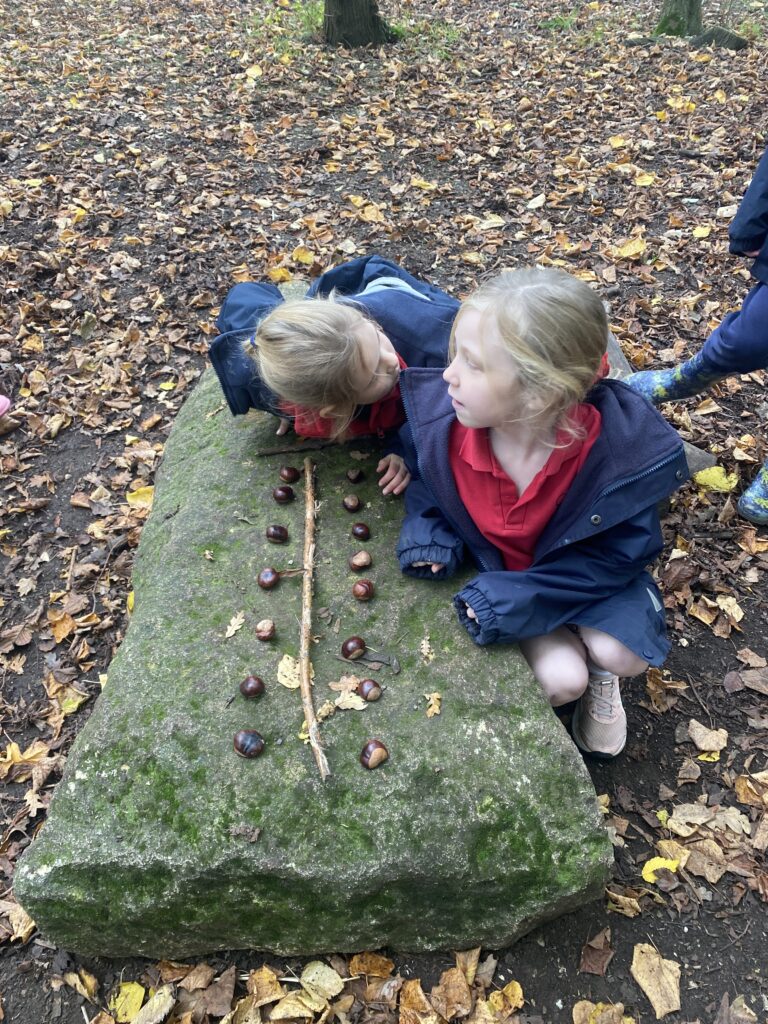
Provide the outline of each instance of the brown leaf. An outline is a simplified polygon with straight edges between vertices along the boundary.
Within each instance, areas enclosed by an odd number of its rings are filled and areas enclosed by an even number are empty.
[[[215,969],[206,963],[201,963],[193,968],[179,983],[180,987],[190,992],[199,989],[206,989],[213,979],[215,975]]]
[[[630,969],[631,974],[651,1003],[656,1014],[657,1020],[672,1012],[680,1010],[680,966],[676,962],[663,959],[657,950],[649,944],[641,943],[634,946],[632,963]]]
[[[455,967],[443,972],[439,984],[432,989],[429,997],[433,1007],[443,1018],[450,1019],[468,1015],[472,1007],[472,996],[467,980],[461,968]]]
[[[581,960],[579,969],[580,973],[588,973],[600,976],[604,976],[607,967],[615,952],[610,948],[610,928],[606,927],[584,945],[581,952]]]
[[[385,978],[389,977],[394,969],[394,963],[387,958],[376,953],[368,952],[363,952],[352,957],[349,964],[349,975],[365,975]]]
[[[435,1011],[422,990],[420,980],[415,979],[404,982],[401,992],[399,1024],[443,1024],[442,1018]]]
[[[233,965],[223,973],[206,990],[204,994],[207,1012],[212,1016],[221,1017],[229,1013],[234,996],[234,991],[236,980],[236,967]]]
[[[457,952],[455,954],[457,965],[463,973],[468,985],[472,985],[475,979],[481,951],[481,947],[476,947],[475,949]]]
[[[768,668],[761,668],[759,669],[748,669],[740,672],[740,676],[743,683],[748,688],[765,695],[768,695]]]

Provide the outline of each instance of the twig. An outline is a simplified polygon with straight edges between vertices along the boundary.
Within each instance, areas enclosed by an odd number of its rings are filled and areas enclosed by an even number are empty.
[[[300,665],[300,687],[303,709],[311,747],[319,770],[323,780],[331,774],[326,757],[321,744],[319,727],[314,710],[310,672],[312,589],[315,543],[314,539],[315,527],[314,466],[310,458],[305,458],[304,463],[305,487],[305,524],[302,593],[302,616],[301,620],[299,661]]]
[[[66,580],[66,588],[67,593],[71,589],[73,572],[77,551],[77,546],[73,547],[73,548]]]
[[[712,723],[712,714],[700,696],[692,678],[689,673],[684,673],[692,690],[699,704]]]
[[[315,441],[306,442],[285,446],[277,446],[269,448],[257,450],[255,454],[258,456],[268,456],[280,454],[289,454],[312,450],[316,450],[332,446],[338,446],[340,442],[328,439],[320,439]]]

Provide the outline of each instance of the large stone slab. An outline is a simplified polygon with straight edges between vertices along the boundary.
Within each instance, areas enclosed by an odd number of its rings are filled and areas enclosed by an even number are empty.
[[[22,860],[16,876],[16,895],[49,940],[82,954],[176,956],[242,946],[298,955],[387,946],[408,951],[506,945],[538,923],[600,896],[612,854],[583,762],[514,647],[477,648],[457,624],[449,602],[457,584],[406,580],[392,556],[403,506],[400,499],[380,497],[374,471],[378,455],[361,444],[317,450],[318,522],[315,607],[329,612],[314,619],[315,706],[337,695],[327,685],[351,667],[338,659],[342,639],[362,634],[370,646],[397,655],[402,671],[384,667],[374,673],[386,689],[381,700],[362,711],[339,711],[321,725],[332,775],[321,782],[309,747],[299,737],[303,718],[299,693],[276,682],[281,655],[298,653],[301,579],[285,579],[270,593],[255,585],[261,567],[300,565],[303,527],[303,483],[293,504],[278,507],[271,495],[281,462],[301,463],[301,456],[257,457],[256,449],[276,443],[272,418],[231,419],[214,377],[209,371],[184,406],[172,433],[136,561],[134,616],[95,710],[73,749],[45,826]],[[353,600],[347,557],[359,547],[349,530],[357,518],[369,523],[377,596],[367,605]],[[256,727],[267,740],[263,756],[247,762],[233,752],[233,733]],[[382,738],[391,760],[372,772],[361,767],[358,756],[368,737]],[[267,694],[249,703],[238,694],[238,683],[250,671],[266,679]],[[255,640],[254,623],[267,616],[277,621],[278,638],[269,645]],[[278,548],[263,538],[267,523],[288,525],[292,541]],[[341,497],[354,489],[367,502],[363,512],[353,517],[341,507]],[[425,694],[442,694],[442,713],[428,719]],[[353,489],[344,472],[362,465],[367,479]],[[243,612],[244,626],[227,639],[228,623]],[[367,450],[368,458],[356,462],[350,453]]]

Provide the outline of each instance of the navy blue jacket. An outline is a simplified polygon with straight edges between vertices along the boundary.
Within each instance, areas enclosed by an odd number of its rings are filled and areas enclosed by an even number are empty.
[[[731,253],[742,254],[747,252],[760,251],[751,269],[752,275],[763,284],[768,284],[768,147],[760,161],[729,230]]]
[[[333,290],[359,303],[383,330],[408,366],[444,367],[451,327],[460,303],[441,290],[414,277],[400,267],[380,256],[374,255],[351,261],[324,273],[308,289],[305,297],[326,296]],[[231,412],[237,416],[255,408],[281,415],[278,398],[258,377],[255,363],[246,355],[244,348],[261,319],[283,301],[280,291],[272,284],[246,282],[235,285],[227,295],[216,322],[220,334],[211,343],[209,354]],[[359,294],[379,280],[393,277],[407,284],[419,294],[386,287],[359,298]],[[357,415],[366,415],[367,408],[363,407]]]
[[[682,442],[676,432],[647,401],[617,380],[603,380],[593,387],[586,399],[601,413],[601,432],[562,502],[537,542],[532,565],[524,571],[506,571],[500,551],[480,534],[459,497],[449,463],[449,435],[455,415],[440,372],[416,368],[401,374],[401,388],[408,420],[400,435],[413,478],[406,492],[406,514],[397,549],[402,572],[422,578],[440,578],[454,574],[467,549],[481,572],[453,598],[460,619],[477,643],[513,642],[548,633],[565,624],[590,625],[608,632],[652,664],[661,664],[669,648],[658,589],[644,569],[663,549],[657,503],[676,490],[689,475]],[[433,575],[429,566],[413,568],[413,561],[445,563],[445,569]],[[477,613],[476,622],[466,615],[467,604]]]

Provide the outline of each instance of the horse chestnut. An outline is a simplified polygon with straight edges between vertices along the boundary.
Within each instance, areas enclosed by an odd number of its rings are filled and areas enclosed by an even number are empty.
[[[362,579],[355,582],[352,587],[352,595],[359,601],[370,601],[374,595],[375,591],[374,585],[372,581],[368,579]]]
[[[248,675],[240,684],[239,688],[242,695],[247,698],[252,698],[260,696],[264,692],[265,688],[264,682],[260,677],[252,675]]]
[[[267,567],[260,572],[257,578],[258,585],[263,589],[268,590],[274,588],[279,581],[281,574],[273,568]]]
[[[360,755],[360,761],[363,766],[368,769],[373,769],[386,761],[389,755],[386,747],[379,739],[371,739],[365,745]]]
[[[234,735],[234,748],[237,754],[246,758],[254,758],[259,756],[263,752],[265,745],[263,737],[256,730],[241,730]]]
[[[363,679],[358,684],[356,688],[358,695],[368,702],[375,702],[382,696],[382,688],[376,680],[370,679]]]
[[[294,500],[295,495],[292,487],[285,485],[281,485],[274,488],[272,494],[275,501],[280,504],[285,504]]]
[[[356,636],[351,636],[342,644],[341,651],[342,657],[348,660],[356,660],[363,656],[366,650],[366,644],[363,638]]]
[[[346,471],[347,479],[354,484],[360,483],[365,477],[364,471],[361,468],[355,467]]]
[[[353,524],[351,531],[352,535],[358,539],[363,540],[368,540],[370,537],[370,529],[365,523],[360,522]]]
[[[257,639],[264,641],[268,641],[274,638],[276,631],[276,629],[274,621],[270,619],[259,620],[255,628],[255,632]]]
[[[343,507],[350,512],[356,512],[362,507],[362,503],[359,497],[353,494],[350,494],[345,496],[342,500]]]
[[[360,550],[351,556],[348,563],[350,568],[355,571],[359,571],[369,567],[372,563],[371,555],[366,550]]]
[[[281,525],[273,525],[266,526],[266,539],[271,542],[277,544],[282,544],[288,542],[289,536],[287,528]]]
[[[280,467],[279,475],[282,480],[289,484],[294,483],[299,480],[301,473],[297,468],[288,465]]]

